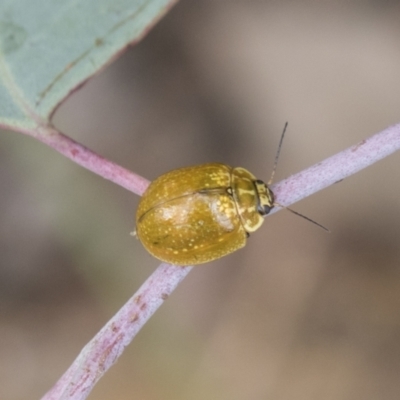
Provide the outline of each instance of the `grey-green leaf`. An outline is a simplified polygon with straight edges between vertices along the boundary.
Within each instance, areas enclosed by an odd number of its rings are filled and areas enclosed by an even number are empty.
[[[161,16],[174,4],[177,0],[1,0],[0,5],[0,125],[12,129],[20,130],[31,129],[39,123],[45,123],[60,102],[76,87],[98,71],[130,43],[138,41]]]

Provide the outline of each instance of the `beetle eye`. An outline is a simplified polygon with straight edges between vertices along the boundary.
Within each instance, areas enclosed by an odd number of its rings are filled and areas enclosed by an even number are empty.
[[[273,193],[263,181],[259,180],[255,180],[254,182],[257,194],[257,202],[258,200],[257,210],[260,215],[264,216],[268,214],[274,206],[274,197]]]
[[[258,210],[259,214],[263,215],[262,216],[266,215],[271,211],[272,207],[265,204],[259,204],[258,206]]]

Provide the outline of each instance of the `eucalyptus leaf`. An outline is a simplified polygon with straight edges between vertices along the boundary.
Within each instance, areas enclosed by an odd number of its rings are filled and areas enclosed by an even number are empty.
[[[32,129],[36,126],[48,122],[57,106],[65,99],[68,94],[103,67],[121,52],[126,46],[140,40],[177,0],[1,0],[0,5],[0,126],[22,131]]]

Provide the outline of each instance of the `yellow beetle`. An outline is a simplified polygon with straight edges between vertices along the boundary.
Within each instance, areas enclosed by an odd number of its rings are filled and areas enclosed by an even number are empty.
[[[148,252],[160,260],[177,265],[194,265],[208,262],[220,258],[245,246],[247,237],[261,226],[265,216],[274,206],[274,194],[268,186],[244,168],[234,168],[220,163],[209,163],[201,165],[173,170],[161,176],[151,183],[141,199],[136,214],[136,234]]]

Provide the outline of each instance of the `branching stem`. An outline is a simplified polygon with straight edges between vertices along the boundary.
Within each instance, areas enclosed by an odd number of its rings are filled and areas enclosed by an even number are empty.
[[[115,362],[145,323],[190,271],[193,267],[178,267],[162,263],[139,289],[136,293],[85,347],[70,367],[51,390],[41,400],[82,400],[86,398],[98,380]],[[281,205],[288,206],[351,175],[400,149],[400,124],[388,128],[368,139],[274,185],[273,188],[276,198]],[[148,184],[147,180],[105,159],[51,127],[47,127],[38,132],[25,132],[45,143],[80,165],[113,182],[137,194],[142,194]],[[272,212],[279,211],[277,206]]]

